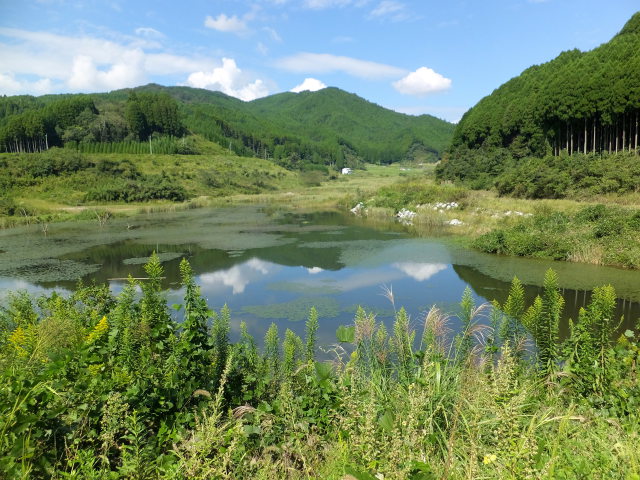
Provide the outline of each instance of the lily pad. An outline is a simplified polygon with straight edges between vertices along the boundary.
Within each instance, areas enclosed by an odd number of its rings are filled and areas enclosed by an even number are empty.
[[[267,319],[286,319],[290,321],[301,321],[306,320],[312,307],[315,307],[320,318],[334,318],[338,316],[341,310],[338,301],[329,297],[302,297],[291,301],[266,305],[255,305],[242,307],[243,312],[248,313],[260,318]]]
[[[163,252],[156,254],[161,262],[165,262],[179,258],[184,256],[184,253],[178,252]],[[128,265],[133,265],[144,264],[148,263],[150,257],[135,257],[131,258],[125,259],[121,263]]]

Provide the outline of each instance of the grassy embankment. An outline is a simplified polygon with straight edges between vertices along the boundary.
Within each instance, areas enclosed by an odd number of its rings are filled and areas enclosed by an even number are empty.
[[[616,294],[611,287],[599,288],[566,342],[557,344],[557,320],[563,307],[555,273],[546,272],[544,294],[530,306],[525,305],[522,286],[515,280],[505,305],[475,306],[470,291],[464,293],[455,321],[463,327],[454,337],[447,328],[448,315],[436,309],[412,322],[401,308],[390,333],[370,314],[359,309],[351,326],[338,329],[334,363],[315,362],[317,317],[311,310],[304,339],[271,325],[261,351],[242,325],[240,342],[230,345],[231,312],[210,312],[195,283],[187,261],[180,266],[185,294],[179,325],[169,313],[160,283],[163,272],[157,256],[145,268],[149,279],[141,284],[133,281],[115,298],[106,286],[79,288],[68,300],[55,294],[37,299],[18,294],[0,316],[0,473],[7,478],[103,479],[316,478],[328,479],[545,478],[640,478],[638,332],[627,331],[614,347],[609,345]],[[535,354],[523,353],[525,335],[535,341]],[[476,323],[482,314],[490,318],[491,328]]]
[[[240,193],[254,193],[300,187],[303,183],[299,176],[268,161],[231,155],[216,145],[200,140],[197,146],[202,155],[81,154],[72,150],[53,149],[46,153],[21,155],[9,154],[0,155],[0,184],[3,188],[0,197],[0,221],[4,227],[26,222],[47,222],[64,220],[94,218],[98,215],[131,215],[144,211],[195,207],[206,204],[212,199],[231,196]]]
[[[362,202],[366,208],[364,215],[379,219],[390,218],[404,208],[416,212],[412,220],[414,230],[420,234],[442,233],[444,224],[447,233],[457,235],[460,242],[490,253],[543,258],[640,269],[640,194],[635,192],[622,195],[588,195],[582,190],[579,199],[530,199],[499,196],[495,191],[475,190],[449,184],[437,184],[428,170],[422,176],[406,179],[378,189],[373,195],[361,194],[352,196],[351,204]]]
[[[7,226],[28,222],[39,222],[44,225],[52,221],[74,219],[94,219],[101,222],[110,215],[124,215],[210,206],[256,203],[286,208],[309,209],[351,208],[361,201],[365,207],[363,214],[371,222],[388,222],[403,208],[416,212],[412,228],[419,234],[448,234],[456,236],[459,241],[491,253],[546,258],[640,269],[640,194],[636,193],[581,196],[580,200],[570,199],[536,200],[498,196],[495,192],[435,183],[432,165],[371,165],[350,175],[329,174],[318,171],[292,172],[264,160],[230,155],[217,145],[199,139],[197,145],[200,155],[167,155],[83,154],[62,150],[33,155],[5,155],[0,157],[0,182],[4,187],[0,203],[0,225]]]
[[[27,222],[38,223],[78,219],[96,219],[104,214],[122,216],[142,213],[241,203],[272,203],[301,208],[335,208],[345,196],[353,192],[372,191],[397,180],[398,169],[372,166],[366,171],[358,171],[358,175],[346,176],[319,171],[292,172],[262,159],[236,156],[214,144],[196,137],[195,147],[201,154],[187,155],[81,154],[71,150],[53,150],[44,153],[19,155],[9,154],[0,155],[0,225],[5,227]]]

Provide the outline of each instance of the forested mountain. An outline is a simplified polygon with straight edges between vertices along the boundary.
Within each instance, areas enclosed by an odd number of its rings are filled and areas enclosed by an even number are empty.
[[[336,88],[329,88],[316,92],[282,93],[247,103],[219,92],[185,87],[167,87],[151,84],[142,87],[92,95],[48,95],[40,97],[22,96],[0,98],[0,151],[41,151],[53,146],[72,146],[87,151],[105,151],[94,144],[105,143],[118,144],[117,148],[138,151],[141,143],[153,138],[168,137],[178,138],[188,133],[199,134],[240,155],[267,158],[290,168],[301,168],[332,164],[338,167],[356,164],[362,161],[385,163],[411,158],[435,161],[449,144],[454,125],[427,115],[410,116],[388,110]],[[183,141],[181,153],[190,153]]]
[[[640,12],[635,14],[612,40],[590,51],[573,50],[564,52],[548,63],[531,67],[501,86],[466,113],[455,130],[449,160],[439,169],[443,178],[460,178],[481,174],[495,175],[510,158],[516,162],[524,157],[538,157],[596,153],[607,154],[638,149],[640,101]],[[473,155],[473,151],[482,151],[482,158]]]

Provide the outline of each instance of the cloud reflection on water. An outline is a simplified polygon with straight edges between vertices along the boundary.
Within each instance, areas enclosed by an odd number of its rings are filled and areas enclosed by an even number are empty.
[[[447,265],[442,263],[428,263],[406,262],[393,263],[393,266],[420,283],[421,282],[429,279],[440,272],[447,269]]]
[[[230,269],[207,273],[200,275],[199,282],[202,284],[215,289],[221,289],[225,287],[232,287],[232,295],[242,294],[245,290],[248,284],[261,278],[270,275],[280,268],[276,265],[256,258],[253,258],[242,264],[234,266]]]

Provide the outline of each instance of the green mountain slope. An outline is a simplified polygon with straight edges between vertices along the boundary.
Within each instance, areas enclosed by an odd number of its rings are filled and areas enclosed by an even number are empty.
[[[443,178],[462,178],[482,174],[495,175],[510,156],[516,161],[524,157],[536,157],[628,151],[638,148],[638,118],[640,111],[640,12],[635,14],[612,40],[588,52],[573,50],[564,52],[550,62],[532,67],[505,83],[467,112],[455,129],[450,158],[439,170]],[[472,151],[483,151],[484,159],[474,158]]]
[[[92,95],[49,95],[41,97],[5,97],[0,99],[0,147],[3,151],[40,149],[46,143],[59,145],[74,141],[80,143],[148,140],[148,135],[177,134],[180,130],[173,113],[178,110],[181,123],[185,130],[203,136],[240,155],[261,157],[291,168],[300,168],[331,164],[339,167],[363,161],[385,163],[411,158],[429,161],[436,160],[449,144],[454,125],[428,115],[410,116],[391,111],[336,88],[328,88],[317,92],[283,93],[249,102],[245,102],[218,92],[187,87],[167,87],[151,84],[142,87]],[[73,111],[68,119],[61,121],[59,112],[64,109]]]
[[[282,93],[245,103],[216,92],[189,89],[193,97],[187,98],[182,87],[169,87],[164,90],[184,103],[185,121],[190,129],[222,144],[229,143],[239,153],[270,157],[280,161],[287,159],[292,163],[306,159],[316,163],[334,163],[339,166],[351,159],[386,163],[406,158],[408,153],[419,151],[435,159],[448,146],[454,126],[429,115],[416,117],[393,112],[336,88],[327,88],[316,92]]]

